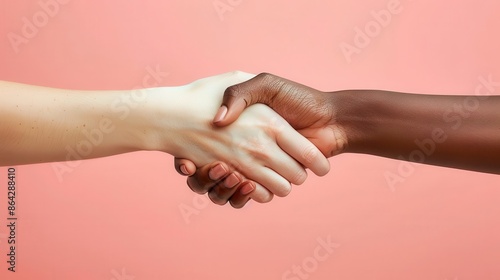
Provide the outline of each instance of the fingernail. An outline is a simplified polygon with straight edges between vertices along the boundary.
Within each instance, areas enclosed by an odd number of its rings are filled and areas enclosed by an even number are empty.
[[[230,174],[224,181],[224,186],[227,188],[232,188],[237,185],[240,181],[236,175],[234,174]]]
[[[214,118],[214,122],[219,122],[223,120],[226,115],[228,110],[226,106],[222,105],[218,110]]]
[[[251,183],[246,183],[241,187],[240,192],[243,195],[247,195],[252,192],[255,188],[254,187]]]
[[[180,167],[181,172],[185,175],[189,175],[189,173],[185,165],[183,163]]]
[[[227,172],[227,170],[220,164],[217,165],[209,171],[209,175],[210,179],[215,180],[217,180],[224,176]]]

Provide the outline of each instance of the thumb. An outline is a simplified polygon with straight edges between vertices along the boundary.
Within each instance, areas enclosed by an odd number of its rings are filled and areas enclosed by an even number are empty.
[[[224,93],[222,104],[213,120],[214,124],[218,126],[227,126],[236,120],[246,108],[256,103],[262,103],[269,105],[271,98],[269,98],[267,84],[263,81],[268,74],[262,73],[247,81],[227,88]]]
[[[180,175],[187,176],[191,176],[195,174],[196,170],[197,169],[195,164],[191,161],[187,159],[178,158],[176,157],[174,161],[174,165],[176,170]]]

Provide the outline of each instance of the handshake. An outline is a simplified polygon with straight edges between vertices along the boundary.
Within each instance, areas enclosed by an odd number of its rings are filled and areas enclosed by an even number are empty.
[[[346,132],[335,113],[339,111],[332,98],[337,97],[273,75],[264,73],[256,76],[244,73],[235,72],[194,82],[205,95],[218,82],[217,89],[221,86],[228,87],[213,94],[223,94],[222,103],[210,124],[213,128],[214,134],[228,134],[221,143],[213,143],[213,136],[192,131],[193,136],[207,143],[191,148],[214,154],[216,161],[199,166],[196,156],[186,156],[187,159],[176,158],[176,170],[181,174],[190,176],[187,181],[190,188],[195,192],[202,194],[206,193],[214,203],[222,205],[229,201],[234,208],[242,208],[250,198],[261,203],[271,201],[274,195],[282,197],[290,193],[292,184],[301,185],[307,178],[306,167],[321,177],[329,172],[329,161],[325,158],[341,153],[346,148],[348,141]],[[208,98],[200,95],[196,98]]]
[[[176,171],[189,176],[187,183],[194,192],[208,195],[213,202],[221,205],[230,202],[233,207],[241,208],[251,199],[261,203],[268,202],[276,195],[283,197],[291,192],[291,184],[301,185],[307,178],[306,168],[320,176],[327,174],[330,168],[327,158],[342,153],[360,153],[389,158],[497,174],[500,174],[500,113],[500,96],[494,94],[500,85],[490,77],[480,77],[474,95],[445,95],[413,94],[376,90],[348,90],[324,92],[269,74],[252,75],[240,72],[233,72],[199,80],[184,86],[172,87],[153,87],[139,90],[91,91],[68,90],[34,86],[0,81],[0,111],[3,117],[0,127],[0,166],[55,162],[53,168],[60,177],[76,166],[71,160],[96,158],[137,151],[163,151],[176,157]],[[388,184],[393,185],[403,180],[405,175],[399,170],[383,174]]]

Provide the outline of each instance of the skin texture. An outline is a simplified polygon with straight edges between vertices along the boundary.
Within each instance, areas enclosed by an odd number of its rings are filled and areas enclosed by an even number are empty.
[[[309,167],[322,176],[329,171],[329,162],[314,145],[296,131],[280,116],[268,107],[258,104],[249,108],[232,124],[226,127],[217,127],[212,124],[212,119],[216,112],[224,89],[232,85],[246,81],[255,76],[242,72],[233,72],[199,80],[184,86],[168,88],[154,88],[138,91],[87,91],[67,90],[33,86],[0,81],[0,113],[3,121],[0,127],[0,136],[3,140],[0,149],[0,165],[13,165],[95,158],[136,151],[161,151],[179,157],[195,159],[193,164],[200,167],[218,161],[229,163],[231,170],[239,170],[240,174],[255,181],[251,192],[241,193],[239,198],[243,201],[251,198],[260,202],[270,201],[273,195],[284,196],[291,191],[291,183],[302,184],[308,176],[304,168]],[[213,191],[209,196],[216,197],[221,193]],[[192,189],[198,192],[205,193],[197,188]],[[226,188],[226,193],[235,192]]]
[[[225,126],[235,121],[245,108],[255,103],[264,103],[281,115],[298,131],[309,138],[322,152],[325,156],[333,156],[340,153],[361,153],[390,158],[475,171],[500,174],[500,96],[490,96],[492,88],[500,85],[489,77],[484,84],[476,89],[475,95],[459,96],[416,94],[374,90],[351,90],[332,92],[322,92],[294,82],[269,74],[263,73],[248,81],[228,88],[225,92],[221,108],[214,119],[215,125]],[[184,175],[189,175],[188,181],[193,188],[211,189],[216,191],[224,187],[224,177],[214,180],[207,175],[211,167],[221,163],[216,163],[195,169],[189,160],[177,159],[175,164],[184,166]],[[225,198],[238,207],[244,206],[238,199],[234,204],[231,196]],[[228,169],[225,176],[234,173]]]

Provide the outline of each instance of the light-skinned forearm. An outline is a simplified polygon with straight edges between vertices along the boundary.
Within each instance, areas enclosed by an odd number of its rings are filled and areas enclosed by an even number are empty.
[[[67,90],[33,86],[8,82],[0,82],[0,117],[2,121],[0,128],[0,136],[2,140],[0,147],[0,165],[11,165],[93,158],[114,155],[133,151],[157,149],[159,144],[154,119],[156,110],[154,96],[177,90],[173,88],[160,88],[131,91],[89,91]],[[164,141],[162,147],[169,149],[169,143]],[[175,92],[169,93],[174,96]]]

